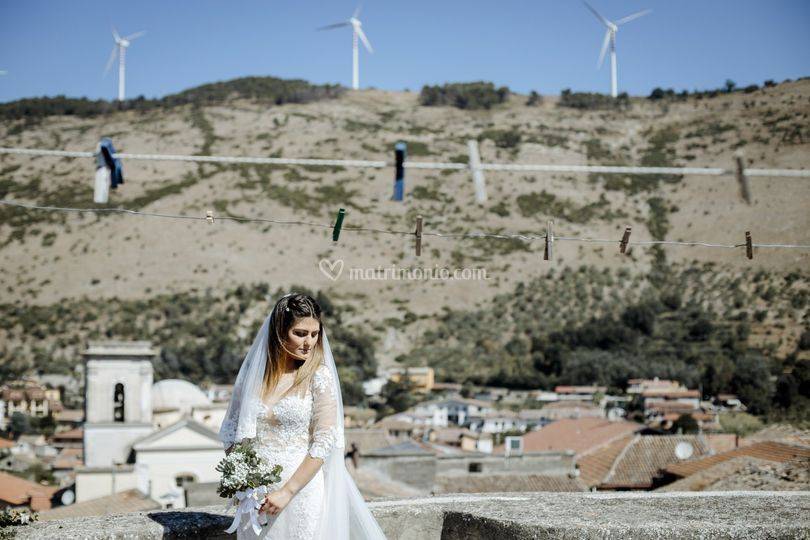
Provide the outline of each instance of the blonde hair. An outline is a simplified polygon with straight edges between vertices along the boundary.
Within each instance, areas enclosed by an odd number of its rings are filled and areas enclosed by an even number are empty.
[[[322,311],[318,303],[309,295],[296,293],[291,293],[281,298],[274,307],[272,314],[272,322],[268,330],[268,339],[267,362],[263,382],[261,398],[263,400],[275,390],[279,383],[287,356],[292,354],[284,344],[294,323],[302,318],[311,317],[319,321],[319,335],[312,354],[297,371],[292,385],[280,398],[307,388],[315,372],[323,361],[323,347],[322,342],[323,324],[321,319]]]

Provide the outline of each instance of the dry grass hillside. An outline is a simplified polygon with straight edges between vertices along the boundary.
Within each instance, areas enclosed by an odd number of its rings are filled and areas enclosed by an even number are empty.
[[[320,290],[349,307],[345,322],[366,327],[378,339],[377,356],[386,365],[409,350],[412,342],[443,309],[472,310],[486,307],[498,295],[510,295],[517,285],[583,265],[640,275],[651,269],[653,251],[635,246],[626,257],[613,245],[558,242],[552,262],[543,261],[543,244],[510,240],[425,237],[421,258],[415,256],[412,236],[343,231],[338,243],[332,243],[331,229],[300,225],[189,221],[121,215],[70,215],[6,210],[0,226],[2,303],[25,309],[90,299],[141,300],[163,294],[230,290],[242,284],[271,283],[273,288],[301,285]],[[391,159],[395,141],[407,140],[411,161],[466,161],[467,139],[480,138],[482,161],[557,164],[630,164],[733,167],[735,151],[743,151],[747,166],[766,168],[810,168],[810,79],[755,91],[665,103],[635,97],[628,111],[583,111],[557,106],[557,98],[547,96],[540,105],[526,105],[526,96],[513,95],[508,102],[485,111],[421,106],[416,93],[365,90],[311,103],[268,106],[242,99],[207,107],[180,106],[167,111],[123,112],[90,119],[56,116],[25,129],[0,126],[0,146],[92,151],[100,137],[109,135],[123,152],[375,159]],[[348,210],[344,226],[413,231],[416,214],[424,215],[424,232],[466,233],[471,232],[542,234],[547,220],[554,219],[556,236],[620,238],[626,224],[633,227],[632,240],[665,239],[740,243],[749,229],[755,242],[810,244],[810,180],[752,178],[753,205],[742,202],[735,177],[602,177],[598,175],[487,173],[488,203],[477,206],[470,173],[407,170],[405,202],[392,202],[393,169],[363,169],[201,165],[173,162],[125,162],[126,183],[112,194],[109,206],[172,214],[242,216],[331,224],[340,206]],[[4,156],[0,156],[0,180],[5,199],[60,206],[92,207],[92,160]],[[666,246],[667,265],[714,264],[712,272],[734,278],[760,271],[779,276],[798,272],[806,289],[810,251],[758,249],[750,262],[742,249],[733,250]],[[349,281],[348,268],[391,267],[486,268],[487,281]],[[806,315],[803,309],[783,315],[779,337],[788,351],[794,350]],[[344,273],[334,282],[318,269],[321,259],[344,261]],[[6,353],[32,337],[5,329]],[[400,318],[411,313],[417,323],[393,328],[382,322]],[[798,129],[804,141],[783,136]],[[714,300],[724,304],[722,286]],[[737,280],[737,289],[755,285]]]

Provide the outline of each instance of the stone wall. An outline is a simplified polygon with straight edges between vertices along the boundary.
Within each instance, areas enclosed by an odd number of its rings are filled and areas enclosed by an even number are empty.
[[[629,493],[513,493],[457,495],[378,501],[369,504],[389,540],[525,539],[536,538],[568,540],[606,538],[639,539],[803,539],[810,538],[810,492],[725,492]],[[230,517],[219,506],[169,511],[159,511],[36,523],[32,525],[0,530],[0,539],[13,530],[16,539],[113,538],[166,539],[229,538],[221,532],[230,524]]]

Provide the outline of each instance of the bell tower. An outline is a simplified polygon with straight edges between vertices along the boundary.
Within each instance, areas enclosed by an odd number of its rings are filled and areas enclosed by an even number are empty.
[[[115,463],[123,463],[128,460],[133,442],[153,432],[151,391],[153,382],[153,370],[152,361],[158,354],[149,341],[122,342],[106,341],[102,342],[89,342],[87,349],[83,354],[85,359],[85,400],[84,455],[85,467],[110,467]]]

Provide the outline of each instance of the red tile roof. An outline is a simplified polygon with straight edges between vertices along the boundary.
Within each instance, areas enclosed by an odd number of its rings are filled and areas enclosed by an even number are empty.
[[[810,458],[810,447],[806,446],[789,444],[772,441],[766,441],[742,447],[726,452],[697,460],[673,464],[665,468],[666,472],[681,477],[686,477],[724,461],[738,457],[745,456],[777,462],[782,462],[799,458]]]
[[[719,433],[717,434],[706,434],[705,436],[708,441],[710,447],[714,453],[720,453],[735,449],[738,443],[738,436],[734,434]]]
[[[604,489],[648,489],[653,487],[655,478],[661,475],[662,471],[669,465],[674,464],[680,461],[675,452],[676,446],[683,442],[691,443],[695,457],[707,455],[710,447],[704,437],[693,435],[669,435],[663,436],[649,435],[635,437],[624,449],[617,458],[611,470],[605,478],[600,487]]]
[[[67,506],[64,506],[39,514],[39,519],[43,521],[70,518],[119,514],[160,509],[161,505],[147,496],[142,494],[136,489],[133,489],[114,494]]]
[[[581,480],[589,487],[600,485],[608,474],[616,459],[624,449],[632,440],[633,435],[625,436],[601,446],[588,451],[577,457],[576,462],[579,468]]]
[[[523,437],[523,452],[572,450],[575,454],[580,454],[646,428],[641,424],[622,420],[612,421],[602,418],[578,418],[576,419],[563,419],[549,424],[539,430],[526,433]],[[503,453],[504,449],[503,444],[495,448],[495,453]]]
[[[601,386],[555,386],[554,392],[558,393],[567,394],[590,393],[601,392],[605,392],[607,389],[607,387]]]
[[[0,437],[0,449],[5,448],[10,448],[15,446],[15,442],[11,440],[10,440]]]
[[[670,413],[683,411],[684,412],[689,412],[699,410],[697,407],[692,404],[688,403],[673,401],[659,401],[651,402],[647,401],[645,404],[645,409],[659,411],[663,413]]]
[[[28,506],[35,511],[45,510],[51,508],[51,498],[59,488],[48,486],[44,486],[18,477],[4,472],[0,472],[0,500],[10,506],[20,506],[24,505]]]
[[[54,441],[79,441],[83,440],[83,428],[75,428],[70,430],[54,433],[51,439]]]
[[[641,392],[642,397],[664,397],[673,399],[678,398],[699,398],[701,393],[697,390],[678,390],[656,389],[648,389]]]

